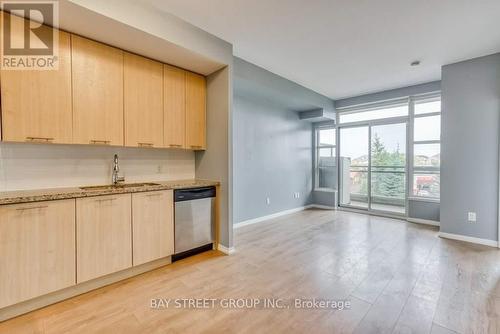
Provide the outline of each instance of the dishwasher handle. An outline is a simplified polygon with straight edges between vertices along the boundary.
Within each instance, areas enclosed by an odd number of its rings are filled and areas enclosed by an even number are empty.
[[[179,202],[207,198],[216,197],[216,192],[215,187],[211,187],[195,188],[187,189],[175,190],[174,195],[174,202]]]

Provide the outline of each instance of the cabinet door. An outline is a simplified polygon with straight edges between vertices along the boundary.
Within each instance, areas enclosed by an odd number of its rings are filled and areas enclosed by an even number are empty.
[[[136,193],[132,195],[133,218],[132,222],[133,228],[133,264],[138,265],[168,256],[172,255],[174,251],[173,198],[173,190],[162,191],[142,193]]]
[[[72,119],[70,37],[68,33],[59,31],[59,41],[58,70],[1,70],[1,92],[3,140],[17,142],[72,143]],[[15,39],[24,38],[23,31],[15,29],[12,37]],[[16,16],[10,16],[14,20],[24,20]],[[46,30],[53,30],[49,26]]]
[[[163,64],[149,59],[128,53],[124,53],[124,101],[125,123],[125,145],[135,147],[163,147]]]
[[[76,219],[77,259],[77,282],[80,283],[128,268],[132,266],[131,202],[131,194],[103,196],[76,199],[76,205],[77,215]]]
[[[180,148],[185,148],[186,144],[186,71],[169,65],[164,65],[164,139],[165,147]]]
[[[76,283],[75,272],[75,200],[62,200],[59,201],[0,206],[0,308],[8,306],[64,288],[71,286]]]
[[[206,147],[206,84],[205,77],[191,72],[186,72],[186,144],[187,148],[196,150],[205,149]]]
[[[72,55],[73,110],[74,144],[92,144],[123,145],[123,51],[75,35],[71,35]]]

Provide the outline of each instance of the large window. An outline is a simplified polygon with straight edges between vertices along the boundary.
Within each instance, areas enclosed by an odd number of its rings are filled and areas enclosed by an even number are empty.
[[[413,143],[413,163],[412,196],[418,197],[439,199],[440,195],[440,159],[441,113],[441,104],[440,97],[433,98],[414,101]]]
[[[414,199],[431,200],[439,200],[440,196],[441,108],[441,98],[439,93],[428,94],[366,104],[338,109],[338,128],[340,132],[339,183],[340,198],[347,198],[352,202],[354,198],[358,202],[367,201],[370,196],[372,208],[376,201],[384,196],[391,199],[396,198],[394,190],[399,190],[397,199],[401,202],[405,202],[407,197]],[[372,142],[371,153],[371,166],[362,170],[364,174],[357,170],[360,160],[368,157],[367,153],[357,153],[352,156],[347,155],[344,151],[349,147],[353,149],[362,148],[366,145],[366,135],[348,139],[342,137],[350,131],[358,130],[361,126],[370,129],[368,136]],[[380,134],[375,131],[385,124],[384,130],[385,140],[377,152],[372,152],[378,145],[377,138]],[[380,161],[391,161],[389,157],[403,159],[400,164],[392,164],[390,171],[386,166],[380,167]],[[356,188],[354,183],[359,175],[369,175],[361,188]],[[391,129],[390,124],[409,124],[398,131]],[[350,158],[350,174],[347,173],[346,162]],[[361,198],[357,191],[369,192]],[[402,150],[408,147],[408,154]],[[367,190],[363,187],[368,183]],[[380,184],[385,187],[383,192]],[[396,205],[394,200],[390,205]],[[347,188],[350,192],[348,197]]]
[[[330,126],[331,127],[320,127],[316,128],[315,136],[316,140],[316,183],[315,188],[318,189],[331,190],[336,189],[336,129]]]

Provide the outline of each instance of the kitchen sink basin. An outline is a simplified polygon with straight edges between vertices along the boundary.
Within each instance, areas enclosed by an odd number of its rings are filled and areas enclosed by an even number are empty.
[[[92,191],[111,190],[116,189],[133,188],[137,188],[151,186],[156,186],[160,184],[154,183],[131,183],[129,184],[124,184],[108,185],[96,186],[80,187],[80,189],[88,191]]]

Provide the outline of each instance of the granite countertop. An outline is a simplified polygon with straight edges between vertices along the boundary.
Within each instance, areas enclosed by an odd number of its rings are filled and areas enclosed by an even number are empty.
[[[219,181],[201,180],[196,179],[193,180],[159,181],[144,182],[150,184],[145,186],[131,187],[113,187],[102,189],[98,189],[84,190],[78,187],[29,190],[16,191],[0,192],[0,205],[26,203],[44,201],[67,199],[98,196],[117,194],[121,194],[153,191],[175,189],[185,189],[197,187],[214,186],[219,185]]]

